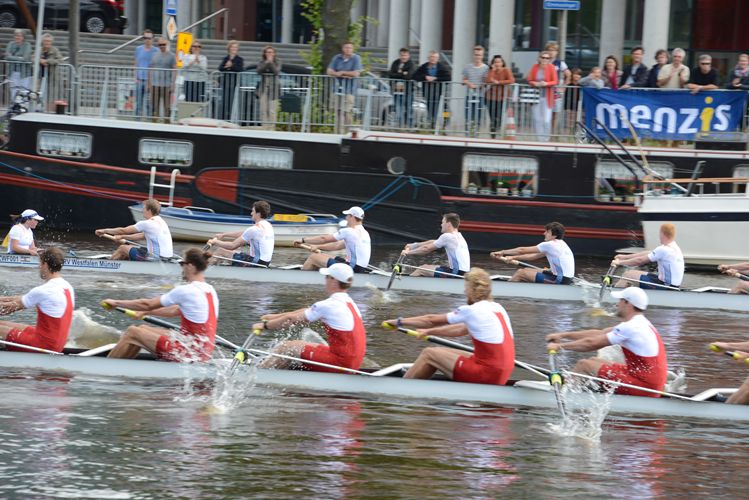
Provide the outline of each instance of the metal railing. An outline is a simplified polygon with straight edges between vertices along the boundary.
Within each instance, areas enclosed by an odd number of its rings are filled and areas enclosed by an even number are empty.
[[[145,119],[174,122],[193,117],[223,120],[239,126],[291,131],[327,133],[346,133],[353,129],[438,134],[483,138],[516,138],[529,140],[575,142],[583,140],[586,134],[576,126],[582,117],[582,87],[561,87],[538,89],[525,84],[483,85],[471,90],[457,82],[424,82],[393,80],[370,75],[352,79],[315,75],[264,75],[251,71],[235,73],[194,69],[164,70],[114,66],[80,65],[77,72],[71,65],[59,64],[41,82],[42,111],[53,112],[57,100],[67,101],[67,113],[105,118]],[[0,100],[6,107],[11,101],[14,87],[30,79],[30,63],[0,61],[0,77],[12,83],[2,86]]]

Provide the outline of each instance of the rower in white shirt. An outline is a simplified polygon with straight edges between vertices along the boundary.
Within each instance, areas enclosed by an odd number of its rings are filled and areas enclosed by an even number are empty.
[[[173,248],[171,234],[166,222],[159,216],[161,205],[156,199],[148,199],[143,202],[143,215],[145,220],[140,221],[133,225],[125,227],[107,228],[97,229],[94,233],[98,236],[125,236],[130,240],[138,241],[145,240],[146,247],[127,244],[122,240],[120,245],[109,259],[116,260],[147,261],[162,259],[168,259],[173,257]]]
[[[449,266],[424,265],[417,268],[410,276],[431,276],[448,278],[462,276],[470,270],[470,254],[467,243],[459,231],[460,219],[459,215],[455,213],[448,213],[443,215],[441,223],[441,236],[437,239],[407,244],[401,254],[402,256],[427,254],[444,247],[448,260]]]
[[[18,254],[37,255],[37,248],[34,240],[33,231],[37,226],[39,221],[45,220],[35,210],[29,209],[25,209],[21,215],[14,220],[14,224],[8,235],[8,239],[7,254]]]
[[[544,241],[536,246],[526,247],[518,247],[511,249],[492,252],[491,257],[507,263],[518,265],[518,261],[529,261],[536,260],[546,257],[550,268],[539,272],[535,269],[530,268],[518,269],[509,281],[516,281],[552,284],[572,284],[575,271],[575,262],[573,253],[564,240],[565,230],[564,226],[557,221],[546,224],[544,234]]]
[[[352,267],[355,273],[369,273],[368,267],[371,254],[371,240],[369,234],[363,226],[364,210],[357,205],[342,212],[346,217],[346,227],[331,235],[324,235],[302,238],[294,242],[294,246],[306,245],[306,248],[312,252],[303,265],[302,270],[315,270],[329,267],[336,263],[346,263]],[[321,251],[332,251],[345,249],[347,257],[333,256]]]
[[[683,279],[685,267],[683,255],[679,247],[675,242],[676,228],[673,223],[665,223],[660,226],[659,236],[661,244],[651,252],[645,251],[632,254],[620,254],[615,256],[611,263],[612,266],[639,266],[654,262],[658,264],[658,274],[633,269],[626,271],[614,286],[619,287],[629,286],[636,283],[643,289],[658,289],[662,286],[680,287]]]
[[[255,224],[243,231],[216,234],[214,238],[208,240],[207,245],[218,247],[213,256],[228,257],[233,259],[232,265],[243,266],[239,261],[243,261],[263,266],[269,266],[273,255],[275,239],[273,226],[267,220],[271,211],[269,203],[265,201],[256,201],[252,206],[251,216]],[[234,251],[245,245],[249,245],[249,253],[240,252],[234,253]],[[225,238],[230,238],[232,241],[220,241]]]

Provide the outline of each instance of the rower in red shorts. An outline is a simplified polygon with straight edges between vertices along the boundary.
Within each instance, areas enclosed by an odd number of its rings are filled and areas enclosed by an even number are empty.
[[[648,304],[648,296],[641,288],[629,287],[619,292],[612,292],[612,297],[620,299],[617,304],[617,315],[625,321],[611,328],[548,334],[546,339],[549,343],[547,347],[558,351],[561,348],[574,351],[587,352],[599,349],[609,345],[621,345],[627,364],[613,364],[606,360],[595,357],[578,361],[573,371],[658,391],[663,391],[667,378],[667,363],[665,349],[659,333],[643,314]],[[614,393],[652,397],[659,397],[658,394],[617,386]],[[561,343],[563,339],[571,342]]]
[[[513,371],[515,359],[514,338],[511,324],[508,314],[502,306],[491,299],[491,277],[481,268],[473,268],[464,275],[467,304],[447,314],[432,314],[414,317],[387,320],[392,325],[417,327],[422,336],[456,337],[470,335],[474,348],[474,354],[468,357],[465,351],[443,347],[429,347],[424,349],[404,377],[409,378],[429,379],[438,370],[454,381],[499,385],[505,385]]]
[[[0,313],[6,315],[24,309],[36,307],[37,313],[37,321],[35,326],[5,321],[0,321],[0,340],[58,352],[62,351],[68,338],[75,302],[73,287],[60,275],[64,260],[64,256],[61,250],[53,247],[39,253],[39,275],[45,283],[33,289],[23,296],[0,297]],[[22,351],[25,349],[5,345],[6,350]]]
[[[210,359],[215,346],[215,338],[219,307],[218,297],[213,287],[205,282],[204,273],[211,255],[196,248],[191,248],[186,251],[180,263],[183,277],[187,284],[180,285],[160,297],[129,300],[120,300],[106,299],[105,303],[112,307],[125,307],[139,312],[142,318],[148,311],[152,315],[181,318],[181,327],[179,333],[164,328],[146,325],[136,325],[128,327],[118,343],[108,355],[112,358],[135,358],[143,347],[162,359],[181,362],[204,361]]]
[[[325,289],[330,297],[309,307],[283,313],[263,315],[261,323],[254,324],[252,329],[282,329],[298,323],[322,321],[327,334],[328,345],[311,343],[300,340],[282,342],[275,348],[274,352],[303,359],[351,369],[359,369],[366,351],[366,333],[362,320],[360,311],[347,292],[353,281],[354,271],[348,264],[337,263],[318,271],[325,276]],[[309,364],[294,365],[292,361],[275,357],[268,357],[260,367],[267,368],[300,368],[312,371],[339,372],[337,370]]]

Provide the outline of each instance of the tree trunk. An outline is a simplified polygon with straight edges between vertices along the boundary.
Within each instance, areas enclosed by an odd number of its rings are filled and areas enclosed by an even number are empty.
[[[321,13],[323,34],[322,49],[322,62],[323,68],[326,68],[334,56],[340,52],[340,48],[343,43],[349,40],[349,33],[351,12],[351,8],[354,0],[324,0]]]

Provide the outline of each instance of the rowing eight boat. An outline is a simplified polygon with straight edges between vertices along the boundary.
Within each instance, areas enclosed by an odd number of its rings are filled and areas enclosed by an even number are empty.
[[[256,369],[254,382],[261,385],[279,387],[285,390],[330,393],[369,397],[412,398],[422,400],[475,403],[514,407],[556,408],[557,403],[552,392],[548,391],[548,382],[522,381],[513,386],[498,386],[437,380],[400,379],[401,370],[397,370],[387,376],[371,376],[280,370]],[[214,379],[221,374],[225,374],[231,359],[218,359],[204,364],[185,364],[141,359],[131,360],[94,357],[56,356],[28,353],[0,351],[0,368],[15,370],[38,370],[43,372],[66,373],[113,377],[173,380],[199,380]],[[601,394],[567,392],[564,396],[568,408],[588,408],[592,405],[608,405],[611,413],[649,415],[662,417],[702,418],[741,421],[749,421],[749,407],[715,402],[613,395],[609,397]],[[246,365],[240,365],[237,370],[250,370]],[[392,370],[384,369],[382,374]]]
[[[599,285],[548,285],[499,281],[494,281],[492,291],[495,298],[521,298],[538,300],[571,301],[583,301],[592,305],[598,299]],[[720,293],[684,291],[647,290],[651,306],[690,309],[711,309],[749,312],[749,296]],[[258,268],[223,266],[210,266],[205,273],[207,279],[230,279],[246,281],[301,285],[318,285],[322,283],[320,275],[314,272],[273,268]],[[119,261],[78,258],[66,258],[64,271],[79,271],[168,276],[178,279],[182,275],[177,263]],[[401,276],[390,289],[434,293],[444,293],[460,295],[464,294],[464,281],[459,279]],[[34,268],[38,267],[38,258],[28,255],[0,254],[0,266]],[[385,290],[391,274],[355,275],[354,287],[373,286]],[[604,295],[604,301],[611,303],[615,302],[608,290]]]

